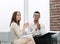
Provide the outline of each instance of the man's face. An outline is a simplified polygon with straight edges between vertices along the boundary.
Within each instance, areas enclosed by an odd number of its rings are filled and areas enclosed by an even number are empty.
[[[39,20],[40,16],[40,14],[38,13],[34,13],[33,17],[34,19],[35,20]]]

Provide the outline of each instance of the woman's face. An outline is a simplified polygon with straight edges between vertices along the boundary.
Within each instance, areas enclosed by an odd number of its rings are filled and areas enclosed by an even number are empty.
[[[21,13],[17,12],[16,19],[17,21],[21,20]]]

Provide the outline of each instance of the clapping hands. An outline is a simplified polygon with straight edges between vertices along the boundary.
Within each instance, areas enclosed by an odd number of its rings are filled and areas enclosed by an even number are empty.
[[[29,25],[29,23],[25,23],[23,26],[23,29],[26,29]]]

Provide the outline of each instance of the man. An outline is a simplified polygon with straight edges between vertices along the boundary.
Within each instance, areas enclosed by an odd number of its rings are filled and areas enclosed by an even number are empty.
[[[39,24],[40,14],[40,12],[39,11],[35,11],[33,15],[33,19],[34,19],[33,23],[29,24],[28,29],[25,29],[29,31],[25,31],[28,33],[26,34],[32,34],[33,36],[40,35],[38,34],[43,35],[45,32],[44,28],[45,30],[44,24],[43,26],[40,22]]]
[[[35,11],[33,17],[34,20],[32,24],[29,25],[28,29],[26,29],[26,33],[28,34],[32,34],[35,42],[37,44],[51,44],[51,36],[43,37],[44,36],[41,36],[45,34],[45,30],[44,26],[40,23],[39,22],[40,16],[40,12],[39,11]],[[47,37],[48,37],[48,38],[47,39]]]

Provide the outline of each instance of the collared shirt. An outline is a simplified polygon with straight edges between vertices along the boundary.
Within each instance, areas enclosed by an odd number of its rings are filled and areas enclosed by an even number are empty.
[[[38,27],[33,23],[31,23],[28,28],[25,29],[27,30],[25,30],[27,34],[32,34],[34,36],[38,35],[42,35],[45,34],[45,28],[43,24],[41,24],[41,29],[40,30],[36,28]],[[37,29],[37,31],[34,30]]]

